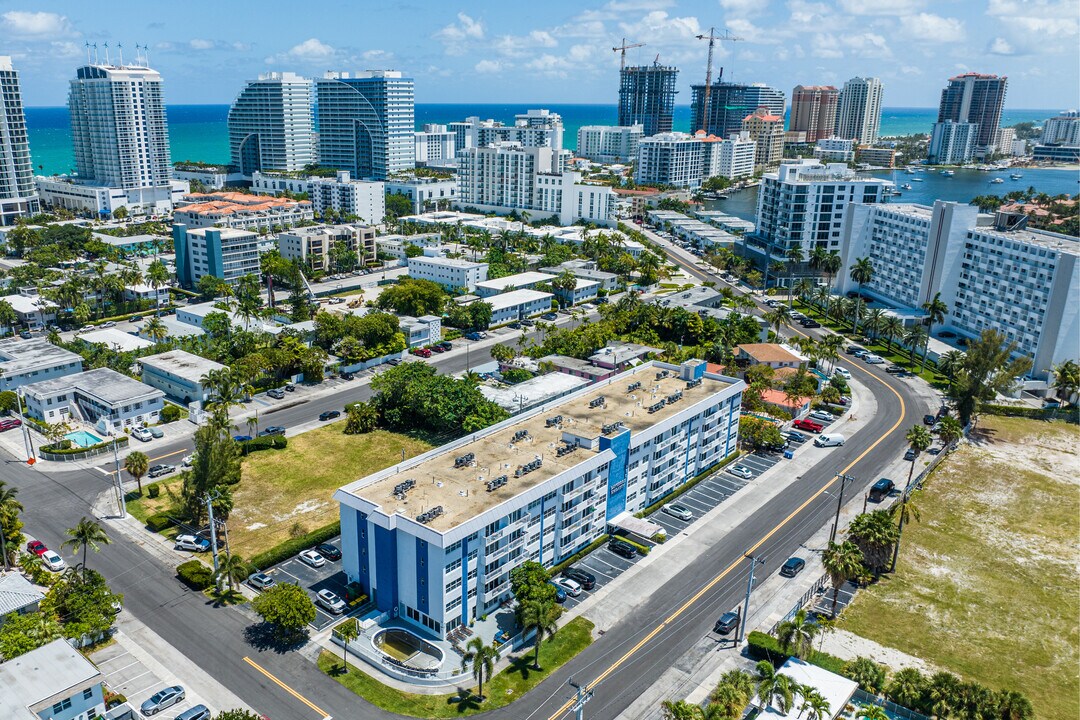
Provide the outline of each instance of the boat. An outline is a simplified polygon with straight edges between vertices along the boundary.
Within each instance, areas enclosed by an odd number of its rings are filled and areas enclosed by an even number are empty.
[[[917,178],[917,177],[912,179],[913,182],[924,182],[924,179],[922,178]]]
[[[911,190],[913,186],[909,183],[905,183],[901,185],[901,189],[904,190]]]
[[[1023,177],[1022,173],[1014,173],[1009,176],[1013,180],[1018,180],[1023,178]]]
[[[902,196],[902,192],[895,190],[894,190],[890,193],[889,194],[893,197],[897,197]]]
[[[994,177],[990,182],[992,184],[1000,184],[1004,182],[1003,178],[998,177]]]
[[[955,171],[951,170],[942,170],[940,174],[947,177],[951,177],[955,175]]]

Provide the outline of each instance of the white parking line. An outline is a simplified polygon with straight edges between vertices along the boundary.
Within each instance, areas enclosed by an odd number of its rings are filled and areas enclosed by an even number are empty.
[[[98,661],[99,660],[95,660],[95,664],[100,668],[100,666],[113,661],[119,659],[130,656],[130,653],[126,651],[107,659]]]
[[[107,671],[105,675],[109,676],[122,671],[128,668],[140,664],[136,659],[135,661],[123,666],[122,667]],[[99,663],[99,669],[102,664],[109,661],[104,661],[103,663]]]
[[[618,574],[622,572],[619,568],[604,561],[599,558],[590,557],[589,560],[602,566],[601,568],[595,568],[597,572],[599,572],[612,579],[614,579]]]
[[[128,685],[135,680],[144,676],[151,673],[150,669],[143,672],[128,679],[121,684]]]

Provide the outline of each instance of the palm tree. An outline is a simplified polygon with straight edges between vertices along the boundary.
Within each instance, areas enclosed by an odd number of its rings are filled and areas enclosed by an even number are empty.
[[[146,278],[147,282],[155,291],[155,297],[156,307],[160,309],[160,295],[157,291],[168,283],[169,277],[169,273],[164,263],[160,259],[156,259],[150,263],[147,269]]]
[[[168,335],[168,330],[161,318],[155,316],[149,319],[144,326],[143,332],[153,343],[161,343]]]
[[[853,331],[857,336],[858,330],[859,308],[862,303],[862,290],[864,285],[873,279],[875,271],[871,260],[867,257],[856,258],[854,263],[850,266],[849,271],[851,279],[858,284],[859,292],[856,302],[857,308],[854,315],[853,327]]]
[[[879,577],[888,565],[892,549],[898,538],[898,530],[888,512],[884,510],[877,510],[859,515],[849,525],[849,537],[860,549],[866,564],[875,577]]]
[[[526,603],[523,607],[521,620],[525,634],[532,630],[536,632],[535,647],[534,668],[540,670],[539,657],[541,645],[545,637],[550,640],[554,637],[558,627],[556,622],[561,614],[562,608],[552,601],[534,601]]]
[[[83,516],[74,528],[67,529],[68,540],[64,541],[62,547],[70,547],[73,551],[81,547],[83,573],[85,577],[87,568],[86,564],[88,547],[98,553],[101,545],[111,544],[111,540],[103,527],[96,521]]]
[[[889,715],[883,707],[875,705],[863,705],[857,713],[855,717],[867,720],[891,720]]]
[[[914,451],[910,462],[909,475],[899,507],[899,520],[897,536],[897,540],[894,546],[890,572],[894,572],[897,564],[900,540],[905,522],[910,514],[915,520],[919,519],[918,509],[913,506],[909,509],[910,490],[915,464],[919,454],[931,446],[933,439],[928,429],[923,425],[913,425],[905,435],[910,450]]]
[[[821,270],[825,273],[828,279],[829,286],[832,287],[833,281],[842,268],[843,264],[843,260],[837,252],[832,251],[823,259],[820,265]]]
[[[940,355],[937,360],[938,370],[948,378],[951,389],[956,376],[963,366],[964,361],[966,357],[965,353],[958,350],[949,350]]]
[[[829,703],[821,693],[815,689],[812,689],[803,695],[804,700],[800,708],[800,715],[804,710],[808,712],[806,718],[808,720],[826,720],[831,717],[831,708]]]
[[[824,568],[829,575],[833,590],[831,614],[835,618],[839,592],[842,587],[851,579],[857,576],[861,569],[863,558],[860,548],[848,539],[841,544],[830,543],[827,549],[823,552],[822,561]]]
[[[219,566],[215,578],[218,584],[224,579],[228,584],[230,592],[235,589],[235,585],[244,581],[248,574],[248,568],[240,556],[232,553],[229,553],[219,560]]]
[[[919,348],[928,342],[929,338],[926,327],[920,324],[914,324],[904,336],[903,341],[908,346],[910,355],[911,365],[914,370],[917,353]],[[923,363],[925,366],[925,354]]]
[[[829,334],[818,343],[818,354],[821,360],[828,361],[831,368],[835,369],[835,361],[839,359],[839,352],[845,342],[843,336],[835,334]]]
[[[871,333],[875,337],[877,337],[885,318],[888,317],[887,312],[884,308],[873,308],[866,313],[865,320],[865,329]]]
[[[826,310],[832,296],[831,289],[827,286],[819,286],[814,291],[812,297],[815,304],[822,310]]]
[[[789,298],[789,310],[793,307],[794,293],[794,271],[797,264],[804,262],[805,258],[802,246],[797,244],[789,248],[786,253],[788,264],[789,286],[788,284]]]
[[[1055,380],[1055,393],[1057,397],[1067,403],[1071,402],[1072,398],[1080,388],[1080,367],[1075,360],[1066,360],[1053,369],[1053,373]]]
[[[5,481],[0,480],[0,554],[2,554],[5,571],[10,570],[10,558],[6,545],[8,526],[13,526],[17,520],[18,513],[24,510],[22,505],[16,498],[18,491],[17,487],[8,487]],[[16,533],[12,533],[13,539],[17,544],[19,539]],[[17,548],[12,548],[13,554]]]
[[[893,701],[901,705],[912,707],[921,702],[926,690],[927,679],[917,668],[902,668],[892,678],[887,689],[887,696]]]
[[[790,325],[790,311],[787,306],[780,305],[763,315],[764,318],[773,328],[776,335],[776,341],[781,342],[780,334],[780,329]]]
[[[810,297],[815,290],[815,286],[813,282],[810,278],[803,277],[796,281],[793,287],[793,293],[805,301],[806,298]]]
[[[889,315],[883,320],[879,332],[887,339],[887,347],[890,352],[893,339],[902,337],[904,333],[904,328],[903,321],[898,317],[894,315]]]
[[[756,690],[755,680],[749,673],[736,669],[724,673],[710,697],[711,704],[718,706],[721,717],[727,718],[739,717]]]
[[[922,308],[926,313],[925,319],[928,335],[932,335],[932,328],[935,324],[942,323],[949,311],[948,305],[941,299],[941,293],[937,292],[931,300],[922,304]]]
[[[494,642],[489,646],[478,636],[473,636],[466,645],[466,652],[463,658],[463,664],[471,661],[473,678],[478,681],[478,699],[483,700],[482,688],[485,677],[491,678],[495,664],[500,658],[498,647]]]
[[[149,466],[149,460],[146,454],[139,451],[132,451],[125,459],[124,464],[124,468],[137,482],[139,495],[142,495],[141,478],[148,472]]]
[[[762,660],[755,666],[758,676],[757,694],[763,710],[770,707],[775,703],[782,712],[787,713],[793,704],[794,696],[791,679],[787,676],[777,673],[771,662]]]
[[[940,421],[939,438],[946,449],[963,436],[963,429],[958,419],[951,416],[946,416]]]
[[[347,654],[348,650],[347,646],[349,642],[358,637],[360,631],[358,621],[354,618],[351,622],[342,623],[334,631],[342,641],[343,657],[342,670],[342,674],[347,673]]]
[[[777,630],[776,636],[782,650],[801,659],[807,657],[812,651],[813,640],[818,631],[818,627],[809,616],[806,609],[800,609],[795,614],[793,618],[780,624]]]

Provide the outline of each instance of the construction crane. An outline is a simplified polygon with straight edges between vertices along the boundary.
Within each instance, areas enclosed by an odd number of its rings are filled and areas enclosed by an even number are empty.
[[[612,52],[621,52],[620,61],[620,71],[625,69],[626,50],[645,46],[645,43],[637,43],[627,44],[627,39],[623,37],[621,46],[613,47]]]
[[[712,70],[714,47],[717,41],[726,41],[731,42],[744,40],[743,38],[734,36],[726,29],[722,35],[717,35],[715,27],[711,27],[708,34],[697,35],[696,39],[709,40],[708,51],[707,70],[704,95],[702,109],[702,130],[708,132],[708,119],[711,109],[710,103],[712,76]]]

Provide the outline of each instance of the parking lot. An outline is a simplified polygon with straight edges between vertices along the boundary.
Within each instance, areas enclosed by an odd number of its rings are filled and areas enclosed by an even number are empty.
[[[177,678],[164,675],[138,659],[121,643],[113,643],[91,654],[90,658],[103,674],[106,686],[112,691],[126,697],[129,705],[133,708],[136,717],[143,717],[139,711],[141,704],[156,692],[177,683]],[[169,720],[195,705],[204,704],[201,698],[194,696],[191,689],[185,687],[185,700],[160,712],[154,717]]]
[[[325,564],[319,568],[314,568],[294,557],[264,571],[279,584],[288,583],[296,584],[307,591],[314,603],[317,591],[329,589],[344,600],[347,582],[347,578],[341,567],[341,561],[325,560]],[[316,603],[316,617],[312,625],[317,631],[321,631],[341,619],[344,615],[332,615]],[[328,542],[340,549],[340,538],[334,538]]]

